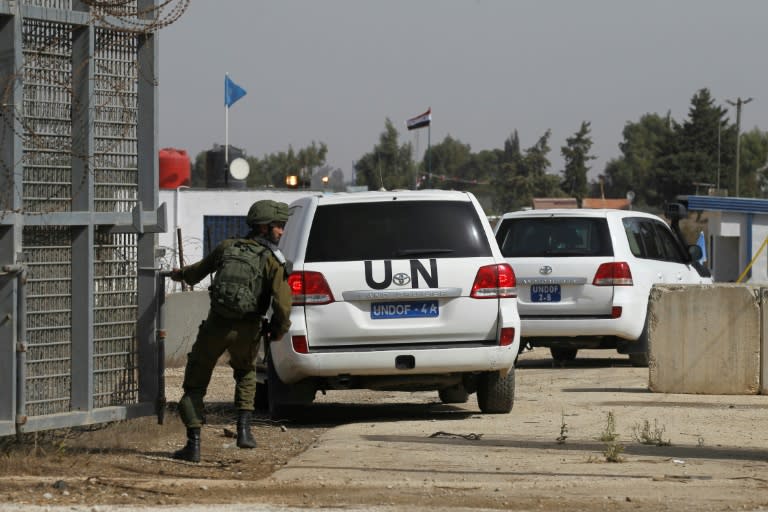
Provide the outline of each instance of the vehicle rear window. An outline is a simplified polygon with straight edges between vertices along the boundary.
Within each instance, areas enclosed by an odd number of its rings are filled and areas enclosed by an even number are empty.
[[[569,257],[592,256],[614,256],[607,221],[602,218],[579,217],[535,218],[505,219],[497,232],[496,238],[502,253],[506,257],[521,257],[552,256]]]
[[[324,205],[318,207],[312,223],[305,258],[307,262],[376,260],[381,259],[453,258],[489,256],[493,254],[480,219],[472,203],[456,201],[392,201],[378,202]]]

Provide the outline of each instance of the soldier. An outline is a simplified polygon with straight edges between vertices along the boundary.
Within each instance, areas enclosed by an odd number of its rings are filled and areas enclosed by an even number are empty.
[[[183,383],[184,394],[179,403],[179,413],[187,429],[187,444],[173,454],[173,458],[195,462],[200,461],[200,434],[204,408],[203,401],[216,363],[225,350],[229,352],[235,385],[235,406],[238,410],[237,425],[237,446],[241,448],[255,448],[256,444],[250,429],[256,386],[255,358],[259,341],[263,335],[272,340],[282,337],[290,328],[291,291],[288,285],[285,259],[277,247],[290,213],[287,204],[270,200],[262,200],[254,203],[248,211],[247,221],[250,231],[245,238],[224,240],[202,261],[171,271],[171,279],[193,285],[212,273],[217,273],[209,289],[211,305],[207,319],[201,323],[196,340],[188,356]],[[271,305],[272,313],[269,323],[263,325],[263,319]]]

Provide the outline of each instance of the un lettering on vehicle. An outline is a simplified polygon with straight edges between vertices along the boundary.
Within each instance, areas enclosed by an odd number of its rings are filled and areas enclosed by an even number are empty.
[[[402,277],[405,273],[398,273],[393,276],[400,278],[396,280],[393,277],[392,260],[383,260],[383,272],[374,272],[374,262],[370,260],[364,261],[365,277],[366,283],[371,289],[378,290],[386,289],[393,285],[406,286],[410,284],[411,288],[419,288],[422,278],[427,288],[438,288],[438,280],[437,261],[434,259],[429,259],[429,270],[418,260],[409,260],[410,279],[403,279]],[[374,273],[379,277],[379,281],[375,278]]]

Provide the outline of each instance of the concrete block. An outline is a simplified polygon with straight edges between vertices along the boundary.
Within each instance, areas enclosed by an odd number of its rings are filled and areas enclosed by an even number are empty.
[[[648,323],[649,363],[649,387],[653,392],[716,394],[756,394],[760,391],[761,310],[760,287],[737,284],[723,283],[710,285],[655,285],[650,293]]]
[[[761,327],[761,368],[760,372],[761,376],[760,383],[760,394],[768,394],[768,288],[760,288],[762,322]]]
[[[209,306],[209,297],[207,289],[192,291],[166,294],[164,312],[164,323],[166,332],[165,347],[165,367],[178,367],[186,365],[186,356],[195,340],[200,323],[207,317]]]

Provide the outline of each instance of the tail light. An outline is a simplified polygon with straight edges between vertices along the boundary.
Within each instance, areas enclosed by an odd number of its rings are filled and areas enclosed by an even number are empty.
[[[597,270],[592,284],[596,286],[633,286],[633,281],[631,272],[628,263],[624,262],[611,262],[601,264]]]
[[[515,334],[515,328],[502,328],[499,343],[500,346],[508,346],[512,344],[514,340]]]
[[[306,336],[302,335],[295,335],[291,337],[293,349],[296,353],[301,354],[308,354],[309,352]]]
[[[611,314],[611,318],[616,319],[621,317],[622,311],[622,307],[620,306],[613,306],[612,309]]]
[[[335,302],[329,286],[322,273],[311,271],[292,272],[288,278],[288,283],[291,289],[293,305],[320,305]]]
[[[479,269],[473,284],[470,295],[471,297],[479,299],[494,298],[513,298],[517,296],[516,291],[516,280],[514,272],[509,264],[504,263],[484,266]]]

